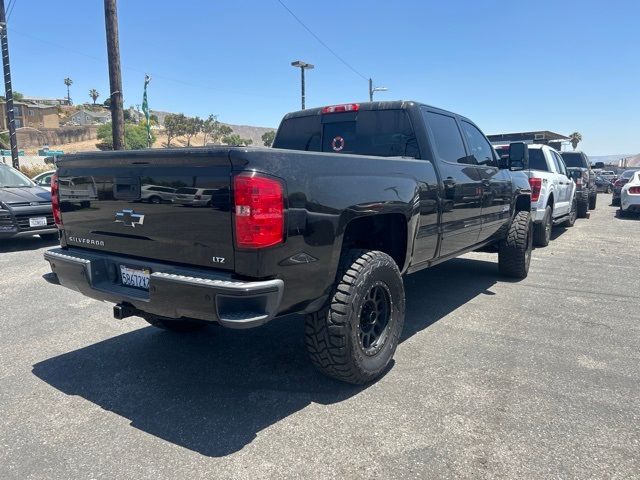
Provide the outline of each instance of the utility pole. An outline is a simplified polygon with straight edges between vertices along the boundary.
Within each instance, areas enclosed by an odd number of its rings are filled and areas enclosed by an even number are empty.
[[[376,92],[380,92],[389,90],[385,87],[373,87],[373,82],[371,78],[369,78],[369,99],[372,103],[373,99],[373,94]]]
[[[0,38],[5,85],[6,112],[10,143],[12,162],[13,167],[17,169],[19,168],[18,150],[15,124],[13,100],[13,94],[11,80],[10,65],[8,45],[8,36],[4,0],[0,0]]]
[[[105,20],[110,88],[110,106],[112,122],[113,150],[122,150],[125,148],[124,137],[124,124],[123,101],[118,32],[118,24],[116,0],[104,0]]]
[[[314,65],[301,61],[295,61],[290,64],[293,66],[301,69],[301,109],[304,110],[305,108],[305,69],[313,69]]]

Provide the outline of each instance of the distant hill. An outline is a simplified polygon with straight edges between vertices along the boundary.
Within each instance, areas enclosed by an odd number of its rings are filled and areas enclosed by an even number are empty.
[[[225,123],[223,121],[223,124],[228,126],[233,129],[233,133],[240,135],[243,138],[248,138],[252,140],[254,146],[263,146],[263,143],[261,139],[262,135],[268,131],[274,130],[274,132],[277,128],[262,127],[245,125],[237,125]],[[150,110],[150,113],[157,115],[160,125],[164,125],[164,121],[166,116],[173,112]]]

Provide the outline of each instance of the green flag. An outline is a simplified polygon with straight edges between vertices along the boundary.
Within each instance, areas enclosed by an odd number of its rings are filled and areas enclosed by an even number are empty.
[[[151,135],[150,114],[147,96],[147,87],[151,79],[149,75],[145,74],[144,87],[143,100],[142,105],[142,109],[146,119],[147,137],[147,147],[150,148],[151,146]]]

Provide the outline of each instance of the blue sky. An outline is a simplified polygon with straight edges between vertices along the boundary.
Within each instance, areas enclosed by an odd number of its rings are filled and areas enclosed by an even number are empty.
[[[475,1],[283,0],[318,36],[366,78],[373,77],[376,84],[388,87],[390,91],[376,95],[378,99],[413,99],[463,114],[476,121],[486,134],[545,129],[567,134],[577,130],[583,134],[582,149],[593,155],[640,152],[640,37],[638,30],[640,3],[636,0],[584,1]],[[307,74],[307,107],[367,100],[367,82],[335,58],[275,0],[155,1],[119,0],[119,15],[125,106],[141,102],[144,72],[153,76],[149,92],[150,108],[203,116],[214,113],[224,122],[276,127],[283,113],[299,108],[299,71],[290,66],[291,61],[301,59],[317,66]],[[75,102],[88,101],[89,88],[99,89],[103,101],[109,93],[102,0],[67,0],[63,2],[17,0],[8,22],[14,89],[30,95],[63,97],[67,92],[62,80],[69,75],[74,81],[71,93]]]

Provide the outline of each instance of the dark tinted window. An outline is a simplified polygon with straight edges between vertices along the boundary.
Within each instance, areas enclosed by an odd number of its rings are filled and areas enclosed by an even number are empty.
[[[563,152],[561,155],[567,167],[573,167],[588,168],[584,161],[584,159],[581,153],[571,152]]]
[[[357,113],[315,115],[307,117],[293,118],[283,121],[273,146],[277,148],[324,152],[382,156],[405,156],[419,158],[419,152],[415,135],[407,114],[405,110],[392,110],[372,111],[364,110]]]
[[[635,170],[627,170],[622,173],[621,177],[625,179],[629,179],[632,177],[635,172]]]
[[[529,151],[529,168],[533,170],[544,171],[549,171],[546,160],[545,160],[543,151],[539,148],[535,149],[531,148]]]
[[[496,162],[493,153],[493,149],[483,134],[473,125],[463,120],[461,123],[470,150],[470,154],[474,156],[478,164],[496,166]]]
[[[426,122],[433,133],[437,154],[440,160],[455,163],[475,163],[474,157],[467,157],[464,146],[461,134],[454,118],[452,117],[423,110]]]
[[[551,152],[556,168],[557,172],[563,174],[563,175],[567,175],[566,167],[562,158],[557,152],[553,151]]]

